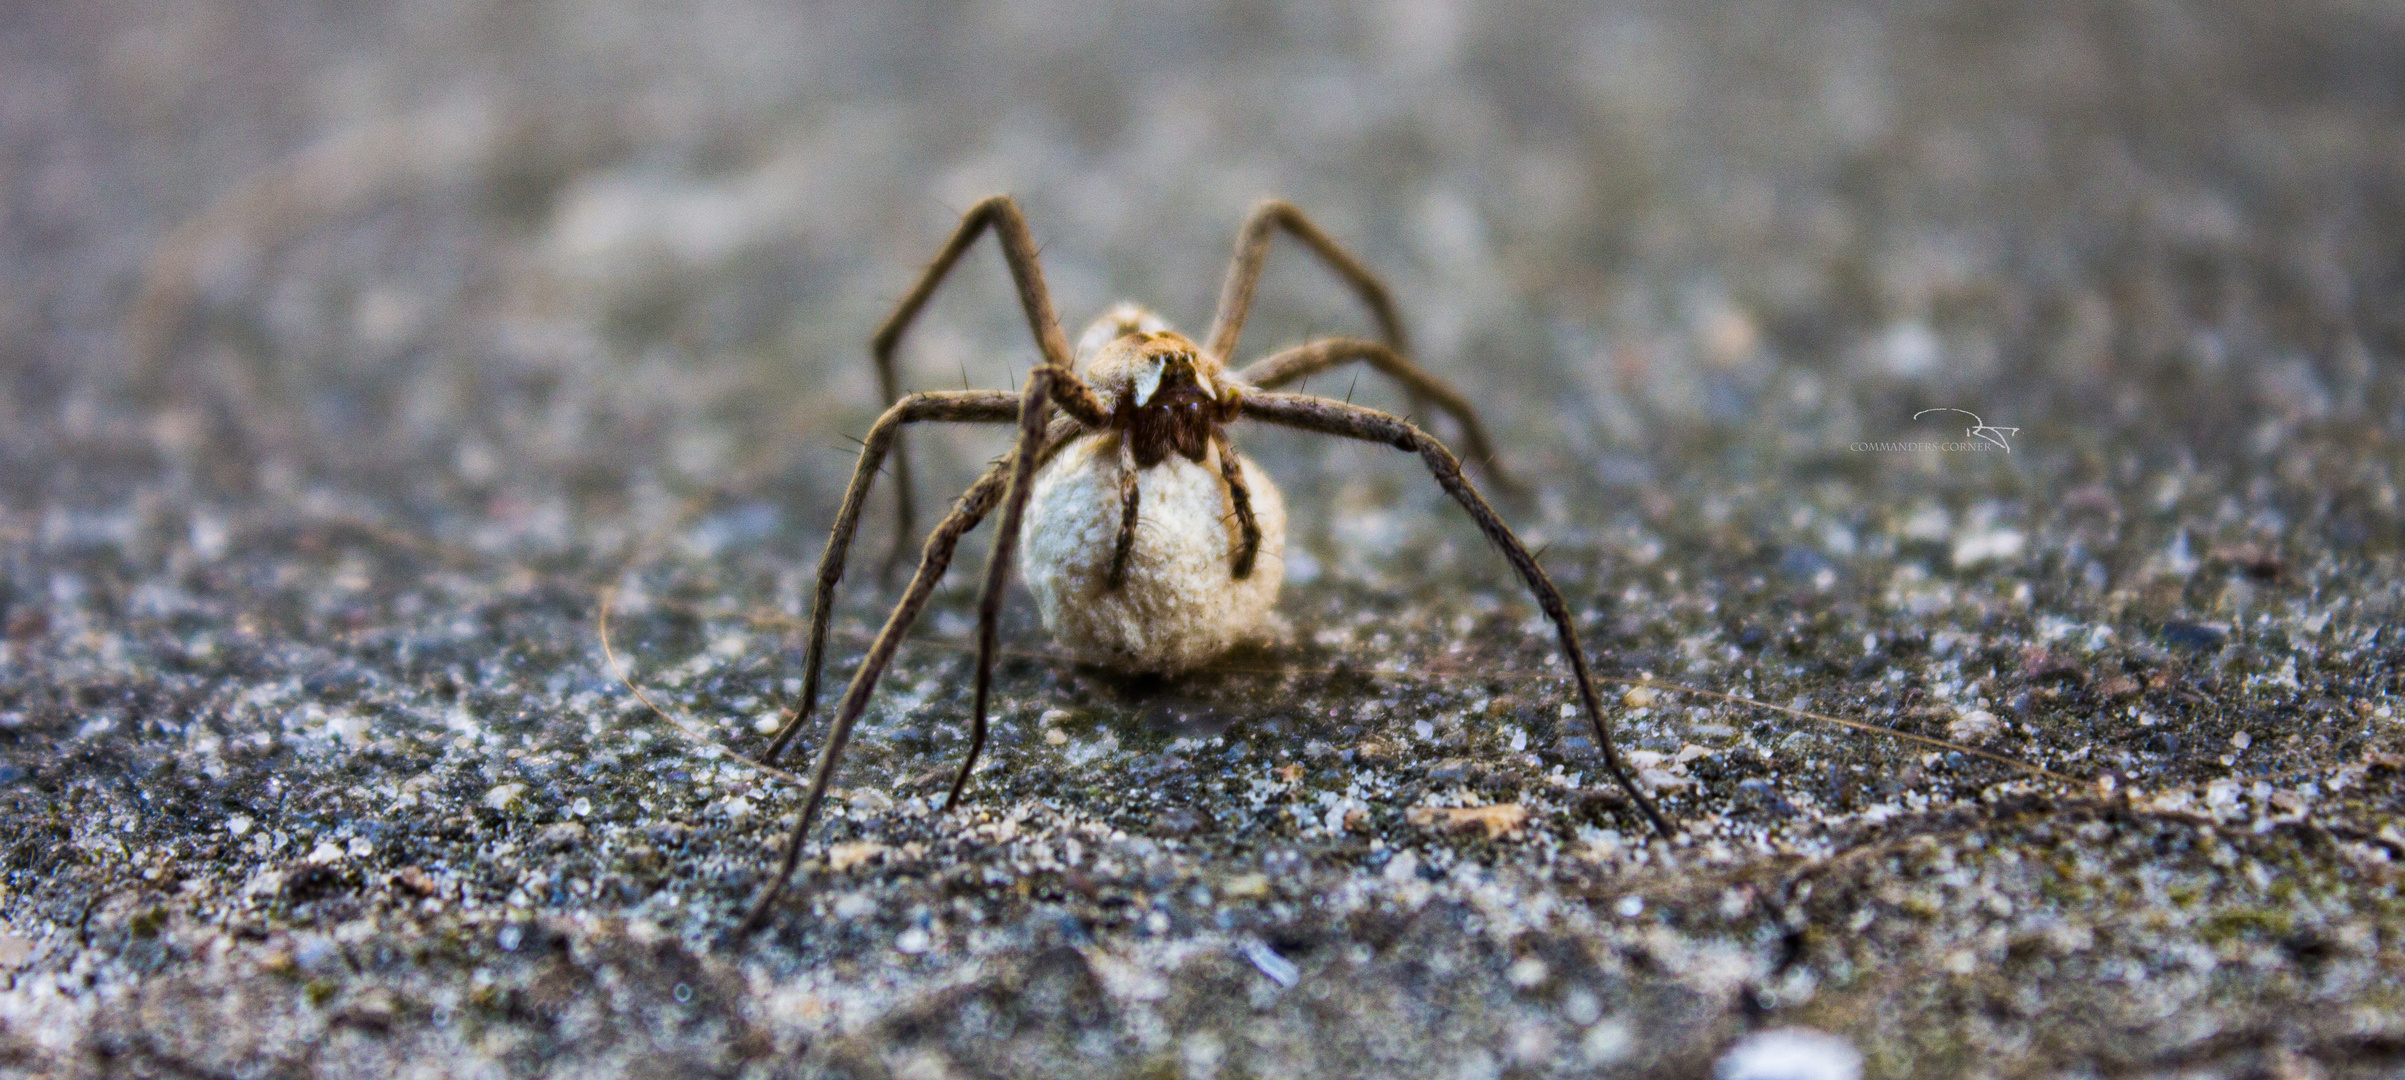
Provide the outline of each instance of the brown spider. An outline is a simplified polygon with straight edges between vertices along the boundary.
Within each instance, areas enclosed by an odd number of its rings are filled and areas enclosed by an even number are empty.
[[[1016,447],[973,483],[926,539],[915,574],[842,697],[777,872],[737,933],[757,929],[790,877],[850,735],[880,677],[952,559],[959,538],[1000,505],[1002,514],[980,596],[970,748],[942,806],[948,811],[968,779],[983,745],[1000,602],[1023,522],[1034,505],[1022,567],[1051,633],[1079,657],[1136,671],[1180,671],[1215,657],[1266,616],[1282,574],[1283,506],[1274,486],[1233,448],[1225,427],[1239,417],[1377,443],[1416,453],[1523,578],[1554,625],[1608,771],[1663,836],[1672,835],[1669,821],[1628,775],[1611,741],[1587,662],[1563,599],[1535,559],[1464,476],[1460,462],[1444,445],[1402,418],[1349,403],[1270,389],[1341,364],[1364,362],[1452,416],[1475,459],[1491,463],[1493,452],[1466,399],[1406,359],[1403,335],[1384,286],[1287,202],[1265,200],[1248,215],[1205,345],[1198,345],[1135,305],[1121,305],[1092,324],[1073,354],[1048,297],[1031,234],[1010,197],[979,201],[871,342],[883,391],[891,406],[869,432],[821,561],[799,704],[763,757],[772,764],[808,719],[816,701],[836,586],[872,480],[890,453],[900,497],[894,563],[913,528],[910,479],[899,441],[903,425],[926,421],[1018,424]],[[990,227],[995,232],[1043,357],[1019,391],[896,392],[895,349],[903,333],[965,250]],[[1332,339],[1283,350],[1232,373],[1227,370],[1273,237],[1282,230],[1306,246],[1349,284],[1374,315],[1386,340]]]

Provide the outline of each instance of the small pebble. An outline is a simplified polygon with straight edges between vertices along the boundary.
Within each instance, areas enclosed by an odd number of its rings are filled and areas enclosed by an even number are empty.
[[[1257,940],[1249,940],[1240,945],[1240,950],[1263,974],[1282,987],[1292,987],[1300,978],[1299,968],[1291,961],[1281,956],[1264,943]]]
[[[1754,1033],[1740,1040],[1714,1065],[1714,1080],[1860,1080],[1863,1057],[1845,1038],[1805,1028],[1784,1028]]]

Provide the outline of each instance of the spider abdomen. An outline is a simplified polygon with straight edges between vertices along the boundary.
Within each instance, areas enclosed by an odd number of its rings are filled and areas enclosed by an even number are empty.
[[[1275,602],[1283,571],[1284,506],[1276,486],[1251,461],[1238,457],[1261,536],[1256,562],[1246,578],[1232,576],[1239,530],[1214,447],[1199,463],[1175,454],[1137,472],[1138,516],[1123,583],[1111,587],[1109,572],[1123,518],[1119,434],[1098,434],[1074,442],[1036,475],[1024,519],[1019,566],[1050,634],[1080,660],[1132,671],[1174,673],[1206,663],[1255,631]]]

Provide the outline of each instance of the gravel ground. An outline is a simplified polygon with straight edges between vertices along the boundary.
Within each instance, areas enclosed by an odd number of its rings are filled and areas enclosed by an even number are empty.
[[[1303,3],[1199,5],[1102,18],[1055,4],[184,3],[20,5],[0,31],[0,851],[0,1069],[59,1076],[1547,1077],[1744,1075],[1748,1034],[1803,1027],[1842,1036],[1868,1076],[2363,1077],[2405,1074],[2405,647],[2398,634],[2405,331],[2405,13],[2385,4],[1472,5],[1420,0],[1371,19]],[[1659,842],[1601,776],[1536,608],[1471,526],[1403,454],[1240,428],[1294,507],[1287,584],[1272,637],[1179,681],[1129,680],[1058,659],[1021,594],[1007,609],[996,734],[962,811],[931,811],[960,755],[974,584],[954,575],[871,707],[797,888],[755,941],[728,939],[800,800],[794,777],[750,761],[801,685],[797,635],[820,542],[878,399],[862,343],[971,199],[1017,192],[1071,323],[1133,296],[1198,329],[1245,207],[1264,193],[1292,198],[1391,280],[1423,361],[1474,399],[1532,494],[1504,508],[1568,595],[1614,700],[1613,724],[1685,835]],[[995,258],[978,253],[905,344],[913,386],[1009,386],[1034,358]],[[1369,328],[1340,287],[1282,248],[1245,351]],[[982,429],[916,436],[926,513],[1006,444]],[[862,570],[841,597],[832,675],[844,679],[896,591]],[[1400,409],[1390,387],[1343,375],[1317,388]],[[861,539],[867,568],[889,541],[881,501]]]

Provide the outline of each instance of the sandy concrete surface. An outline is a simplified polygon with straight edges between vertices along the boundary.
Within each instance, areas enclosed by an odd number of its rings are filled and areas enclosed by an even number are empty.
[[[1062,3],[102,2],[12,5],[0,50],[0,1072],[53,1076],[1668,1077],[1761,1076],[1780,1053],[1872,1077],[2375,1077],[2405,1073],[2405,691],[2398,615],[2405,332],[2405,12],[2381,3],[1394,4],[1373,13],[1249,0],[1100,14]],[[1176,681],[1122,679],[1057,656],[1022,591],[1006,607],[995,734],[961,809],[934,812],[963,748],[979,532],[869,709],[796,887],[754,941],[729,940],[800,800],[795,776],[751,761],[796,694],[812,570],[878,398],[864,343],[969,202],[994,190],[1021,198],[1069,330],[1125,297],[1200,331],[1245,208],[1266,193],[1291,198],[1390,280],[1420,359],[1476,403],[1529,494],[1502,507],[1570,598],[1625,743],[1682,834],[1657,841],[1602,775],[1541,616],[1500,559],[1408,455],[1240,426],[1234,436],[1288,492],[1288,578],[1271,639]],[[1011,387],[1036,356],[996,257],[981,247],[903,345],[909,385]],[[1346,292],[1290,245],[1274,256],[1240,356],[1373,327]],[[830,680],[840,689],[897,591],[878,579],[892,507],[878,496],[837,608]],[[914,435],[923,524],[1008,443],[978,428]],[[1342,373],[1309,389],[1401,410],[1392,386]]]

